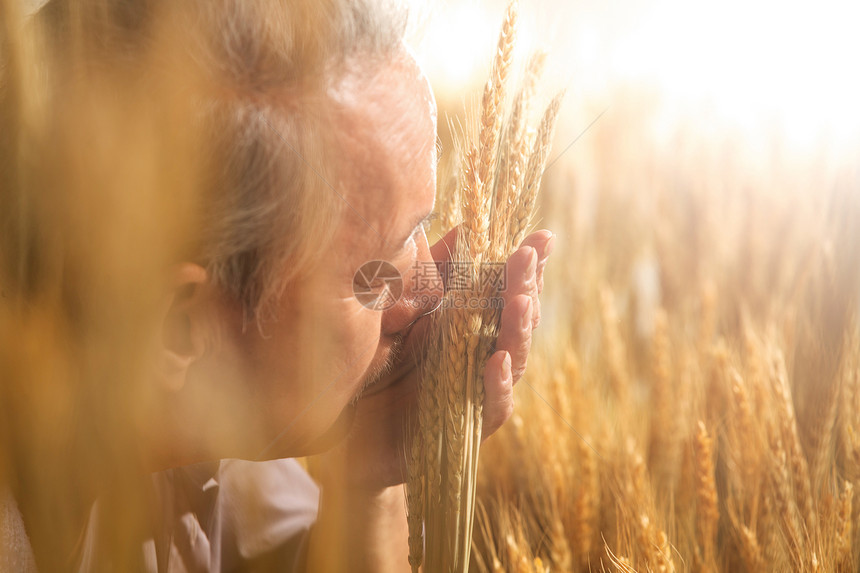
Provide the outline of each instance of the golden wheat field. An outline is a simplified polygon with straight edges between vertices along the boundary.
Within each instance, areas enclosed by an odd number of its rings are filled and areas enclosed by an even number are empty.
[[[557,249],[547,270],[542,327],[525,376],[517,387],[515,418],[481,448],[471,570],[482,571],[856,571],[858,563],[857,508],[853,492],[858,476],[860,337],[856,313],[860,292],[860,170],[855,147],[838,145],[825,136],[808,134],[800,147],[789,144],[792,117],[740,125],[706,107],[666,114],[667,86],[621,82],[595,99],[585,89],[568,92],[563,112],[541,193],[538,225],[557,232]],[[459,117],[465,98],[442,91],[440,109]]]
[[[553,177],[544,191],[544,220],[564,230],[560,260],[546,286],[550,298],[538,349],[518,390],[515,420],[483,448],[479,497],[484,513],[476,544],[486,570],[676,570],[855,570],[853,484],[857,477],[857,390],[860,349],[855,317],[858,293],[857,174],[849,169],[825,177],[813,167],[781,166],[779,170],[753,182],[733,157],[731,144],[696,150],[695,167],[685,174],[682,167],[643,164],[641,179],[614,173],[610,139],[619,132],[611,130],[596,146],[600,186],[590,221],[576,220],[582,205],[575,171]]]

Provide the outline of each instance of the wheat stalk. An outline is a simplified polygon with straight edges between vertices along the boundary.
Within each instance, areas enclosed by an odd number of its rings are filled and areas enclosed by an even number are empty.
[[[762,570],[764,563],[764,559],[755,532],[748,527],[744,525],[740,527],[741,555],[747,571],[753,572]]]
[[[517,197],[522,188],[524,164],[529,155],[530,141],[526,135],[528,110],[534,97],[534,93],[546,59],[546,52],[540,51],[531,56],[527,67],[523,85],[515,98],[510,116],[505,128],[499,151],[499,165],[494,185],[496,197],[493,207],[493,217],[491,223],[491,243],[498,245],[505,245],[509,222],[516,207]],[[500,252],[493,253],[498,257]]]
[[[510,213],[509,228],[509,240],[508,249],[512,250],[524,239],[534,211],[538,190],[540,186],[551,146],[557,118],[563,96],[563,92],[555,96],[544,112],[527,164],[516,208]]]
[[[695,442],[696,474],[697,514],[697,527],[704,568],[708,570],[715,570],[715,540],[719,516],[718,501],[714,475],[713,450],[712,441],[703,422],[699,421]]]
[[[844,489],[839,498],[836,518],[835,545],[835,562],[838,570],[843,571],[850,571],[854,562],[852,549],[853,525],[853,485],[849,482],[845,484]]]

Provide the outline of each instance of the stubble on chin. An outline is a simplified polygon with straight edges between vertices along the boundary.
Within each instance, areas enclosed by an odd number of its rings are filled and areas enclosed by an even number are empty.
[[[349,403],[350,406],[355,406],[361,398],[365,391],[372,386],[377,383],[385,376],[391,372],[394,365],[398,360],[402,352],[404,336],[400,334],[396,334],[391,337],[392,341],[391,345],[387,350],[383,358],[376,363],[372,364],[365,376],[358,390]]]

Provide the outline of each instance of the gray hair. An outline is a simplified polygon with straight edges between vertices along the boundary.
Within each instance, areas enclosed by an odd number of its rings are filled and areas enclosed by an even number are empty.
[[[205,179],[199,203],[199,231],[184,255],[206,267],[213,282],[241,304],[247,321],[267,318],[286,287],[319,261],[342,206],[330,183],[336,182],[336,159],[330,152],[332,126],[326,108],[326,87],[357,62],[370,69],[400,49],[406,25],[406,8],[389,0],[201,0],[175,3],[170,0],[107,0],[90,4],[94,43],[100,57],[126,67],[141,62],[152,49],[165,18],[171,19],[182,62],[194,68],[191,73],[204,78],[204,90],[195,90],[201,116],[190,121],[192,129],[202,129]],[[82,18],[80,6],[70,0],[52,0],[43,11],[57,43],[62,46],[63,22],[75,15]]]
[[[238,90],[214,102],[210,125],[220,132],[220,182],[211,205],[203,254],[212,278],[243,304],[247,318],[265,318],[270,303],[277,300],[287,284],[319,260],[342,205],[331,184],[337,181],[334,158],[326,155],[332,130],[325,113],[325,87],[344,70],[358,53],[365,63],[384,58],[399,47],[405,24],[404,14],[389,3],[344,1],[260,5],[239,0],[224,0],[207,5],[207,28],[216,33],[206,47],[210,59],[206,67],[216,71],[223,83]]]

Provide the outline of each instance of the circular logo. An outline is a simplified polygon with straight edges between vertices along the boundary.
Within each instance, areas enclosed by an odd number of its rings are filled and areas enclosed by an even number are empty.
[[[355,272],[353,286],[354,297],[364,306],[369,309],[382,311],[390,308],[396,304],[403,292],[403,283],[401,274],[393,265],[386,261],[374,260],[364,264]]]

